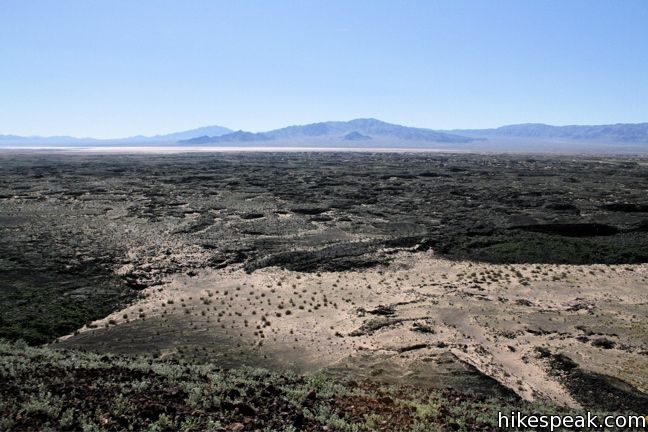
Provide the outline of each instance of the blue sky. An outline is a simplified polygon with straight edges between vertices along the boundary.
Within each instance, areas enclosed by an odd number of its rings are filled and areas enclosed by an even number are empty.
[[[648,121],[648,0],[432,1],[329,1],[136,1],[0,0],[0,133],[110,137],[171,132],[212,124],[256,131],[309,122],[370,117],[408,125],[444,129],[470,127],[492,127],[512,123],[589,124]]]

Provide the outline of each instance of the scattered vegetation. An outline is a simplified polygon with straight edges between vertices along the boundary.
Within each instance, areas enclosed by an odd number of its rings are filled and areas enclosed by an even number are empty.
[[[249,368],[224,370],[210,363],[189,363],[179,360],[164,361],[150,358],[117,356],[59,350],[47,347],[31,347],[24,343],[0,341],[0,430],[24,431],[33,430],[55,430],[114,431],[131,430],[154,431],[218,431],[225,430],[306,431],[448,431],[495,430],[498,411],[526,410],[530,412],[556,412],[555,407],[528,404],[515,399],[496,399],[444,390],[423,390],[400,386],[390,386],[369,382],[338,382],[322,374],[300,375]]]

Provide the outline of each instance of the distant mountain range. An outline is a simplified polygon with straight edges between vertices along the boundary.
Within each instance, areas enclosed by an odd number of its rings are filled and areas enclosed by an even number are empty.
[[[452,130],[447,132],[473,137],[486,138],[500,137],[515,138],[568,139],[566,140],[587,140],[600,141],[607,140],[616,142],[639,143],[648,143],[648,123],[599,125],[582,125],[554,126],[537,123],[510,125],[492,129],[468,129]]]
[[[178,132],[163,135],[147,136],[140,135],[131,137],[112,139],[80,138],[68,136],[48,136],[50,137],[34,136],[0,135],[0,144],[54,145],[116,145],[139,144],[174,143],[179,141],[189,139],[200,136],[208,136],[215,137],[234,132],[228,128],[214,125]]]
[[[266,134],[276,139],[332,138],[344,139],[349,134],[363,135],[369,138],[385,138],[401,140],[449,143],[468,143],[476,140],[470,137],[457,135],[452,133],[440,132],[429,129],[409,127],[387,123],[379,120],[368,118],[370,119],[357,119],[345,122],[335,121],[288,127],[267,132]]]
[[[565,140],[641,144],[648,144],[648,123],[581,126],[554,126],[535,123],[512,125],[491,129],[465,129],[442,131],[410,127],[387,123],[376,119],[358,119],[345,122],[335,121],[292,126],[255,134],[241,131],[218,136],[204,136],[179,142],[194,144],[271,141],[306,141],[321,140],[336,141],[365,141],[375,139],[416,142],[421,143],[464,144],[480,142],[480,147],[484,147],[485,142],[501,139],[517,139],[521,141],[550,141]]]
[[[555,126],[534,123],[513,125],[490,129],[462,129],[442,131],[391,124],[375,119],[368,118],[348,121],[333,121],[291,126],[265,132],[236,131],[220,126],[211,126],[163,135],[139,136],[117,139],[78,138],[61,136],[51,137],[0,135],[0,146],[113,146],[142,145],[197,145],[250,146],[260,142],[262,146],[361,147],[439,148],[487,151],[544,150],[548,151],[576,149],[581,150],[594,149],[603,151],[619,149],[648,151],[648,123],[580,126]]]
[[[254,133],[239,131],[228,134],[213,137],[207,136],[186,140],[179,142],[190,144],[225,143],[239,142],[244,143],[263,141],[296,142],[317,142],[321,144],[325,142],[354,141],[364,141],[376,138],[387,139],[394,141],[409,141],[443,143],[461,144],[473,142],[475,138],[421,128],[408,127],[389,123],[374,119],[357,119],[346,122],[336,121],[291,126],[262,133]]]
[[[150,137],[141,137],[142,140],[147,141],[167,142],[172,141],[176,142],[178,141],[190,139],[201,136],[220,136],[234,132],[230,129],[222,126],[213,125],[180,132],[172,133],[164,135],[158,135]]]
[[[205,135],[185,140],[180,140],[179,143],[196,144],[221,143],[230,143],[237,142],[242,143],[262,141],[269,141],[274,138],[262,133],[253,133],[240,130],[238,131],[216,136],[211,136]]]

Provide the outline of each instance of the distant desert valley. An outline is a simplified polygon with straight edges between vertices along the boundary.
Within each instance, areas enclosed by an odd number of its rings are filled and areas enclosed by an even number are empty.
[[[53,375],[67,362],[79,362],[65,373],[76,376],[75,391],[95,393],[80,383],[102,370],[101,390],[120,388],[127,396],[124,411],[116,414],[112,405],[97,414],[108,430],[120,430],[120,418],[143,409],[154,410],[139,427],[174,431],[191,411],[199,430],[254,430],[269,423],[276,430],[369,430],[409,430],[491,430],[496,409],[552,407],[556,410],[648,413],[648,160],[643,157],[473,154],[429,152],[249,152],[149,154],[13,150],[0,153],[0,309],[0,338],[45,348],[31,348],[15,357],[13,341],[3,345],[4,371],[18,378],[28,367],[69,352],[79,360],[55,360]],[[71,431],[81,427],[85,416],[62,409],[44,423],[60,428],[65,414]],[[172,408],[147,398],[166,398],[174,388],[174,398],[191,405]],[[4,424],[27,431],[39,424],[13,417]],[[148,392],[124,385],[146,377]],[[31,410],[33,397],[11,395]],[[259,384],[259,374],[276,374]]]

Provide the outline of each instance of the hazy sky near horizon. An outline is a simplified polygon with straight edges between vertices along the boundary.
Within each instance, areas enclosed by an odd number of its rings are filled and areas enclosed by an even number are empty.
[[[173,132],[213,124],[253,131],[269,130],[291,124],[370,117],[401,124],[439,129],[494,127],[511,123],[590,124],[648,121],[648,0],[432,1],[348,1],[172,1],[0,0],[0,134],[112,137]]]

